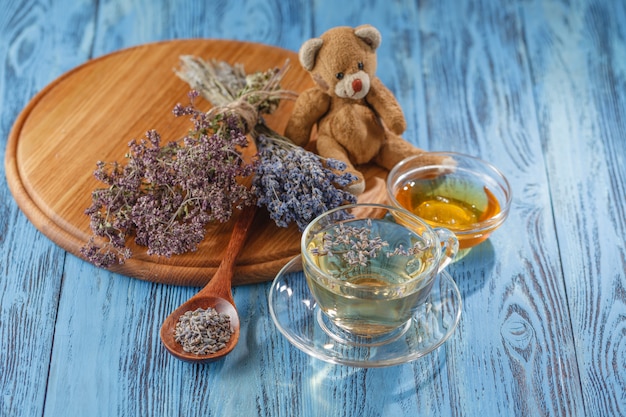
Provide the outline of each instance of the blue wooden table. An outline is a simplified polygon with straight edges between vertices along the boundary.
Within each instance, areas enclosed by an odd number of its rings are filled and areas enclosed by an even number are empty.
[[[383,33],[378,74],[399,99],[408,120],[406,138],[424,149],[463,152],[479,156],[499,167],[511,182],[514,198],[509,219],[488,241],[448,268],[463,297],[462,319],[454,335],[439,349],[418,361],[386,368],[366,369],[327,364],[295,349],[274,327],[268,309],[269,283],[237,287],[234,291],[242,322],[242,335],[236,350],[223,361],[196,366],[173,359],[161,345],[158,332],[165,317],[198,289],[151,283],[108,272],[66,253],[37,230],[20,211],[4,180],[0,185],[0,416],[509,416],[626,416],[626,3],[622,0],[469,0],[336,2],[332,1],[235,0],[229,1],[52,0],[3,2],[0,19],[0,136],[4,143],[17,116],[35,94],[60,75],[85,61],[129,46],[176,38],[224,38],[261,42],[296,51],[303,42],[333,26],[371,23]]]

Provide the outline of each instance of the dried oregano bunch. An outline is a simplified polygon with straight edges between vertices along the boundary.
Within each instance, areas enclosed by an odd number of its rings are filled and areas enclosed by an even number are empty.
[[[204,239],[206,226],[213,221],[225,222],[230,219],[233,209],[252,204],[266,207],[272,219],[282,228],[294,221],[301,230],[316,216],[343,203],[354,203],[356,198],[340,188],[354,180],[352,175],[342,172],[345,168],[340,162],[322,159],[317,155],[297,146],[265,125],[261,116],[275,110],[283,98],[293,97],[293,93],[281,90],[279,84],[287,67],[246,75],[242,67],[185,56],[181,57],[182,67],[176,74],[191,85],[190,102],[188,106],[176,105],[173,112],[176,117],[188,116],[194,125],[184,138],[163,144],[159,133],[153,130],[147,132],[144,139],[130,141],[126,164],[98,162],[94,176],[107,186],[92,192],[92,205],[85,211],[90,217],[93,236],[81,250],[81,254],[93,264],[104,267],[123,262],[132,255],[125,241],[134,236],[136,244],[147,247],[148,254],[168,257],[197,249],[197,245]],[[255,139],[259,153],[254,162],[245,163],[240,150],[248,144],[246,134]],[[207,113],[196,109],[195,101],[200,94],[215,106]],[[253,184],[250,189],[242,185],[241,178],[253,175]]]
[[[204,237],[206,224],[213,221],[225,222],[230,219],[234,207],[238,207],[255,202],[251,191],[237,179],[254,173],[254,165],[245,162],[238,148],[248,144],[240,121],[234,117],[223,117],[209,118],[203,113],[190,106],[186,107],[178,106],[173,111],[178,115],[190,115],[196,125],[182,140],[161,145],[161,136],[154,130],[147,132],[145,139],[130,142],[126,165],[122,166],[116,162],[110,163],[98,162],[94,176],[108,187],[95,190],[92,194],[92,205],[85,211],[90,217],[93,236],[81,251],[82,255],[98,266],[109,266],[116,262],[120,264],[132,255],[126,245],[126,239],[133,234],[137,244],[147,247],[150,255],[169,256],[195,250]]]

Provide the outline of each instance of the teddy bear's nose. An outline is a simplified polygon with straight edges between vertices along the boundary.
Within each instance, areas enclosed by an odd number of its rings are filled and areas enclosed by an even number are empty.
[[[357,93],[361,91],[362,89],[362,82],[360,79],[356,79],[352,81],[352,88],[355,93]]]

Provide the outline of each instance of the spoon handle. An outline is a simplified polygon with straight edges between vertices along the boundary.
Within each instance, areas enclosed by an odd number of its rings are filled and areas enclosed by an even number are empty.
[[[255,204],[253,204],[243,208],[239,214],[238,218],[237,218],[226,250],[225,255],[220,264],[220,267],[224,266],[227,270],[234,269],[235,262],[244,245],[248,231],[253,222],[257,208]]]
[[[219,266],[215,273],[207,285],[197,294],[200,295],[205,292],[210,292],[228,299],[232,301],[231,286],[232,277],[234,273],[235,262],[245,243],[248,231],[252,225],[257,209],[256,205],[252,204],[243,208],[236,220],[230,239]]]

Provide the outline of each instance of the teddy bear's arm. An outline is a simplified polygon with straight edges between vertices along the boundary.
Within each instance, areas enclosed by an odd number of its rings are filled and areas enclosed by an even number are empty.
[[[285,136],[292,140],[296,145],[305,146],[309,141],[312,128],[329,109],[330,105],[330,97],[326,94],[316,88],[311,88],[300,94],[297,99],[292,113],[285,129]]]
[[[398,135],[402,134],[406,128],[406,122],[401,107],[392,93],[378,78],[374,77],[371,80],[371,86],[366,99],[369,105],[375,110],[389,130]]]

